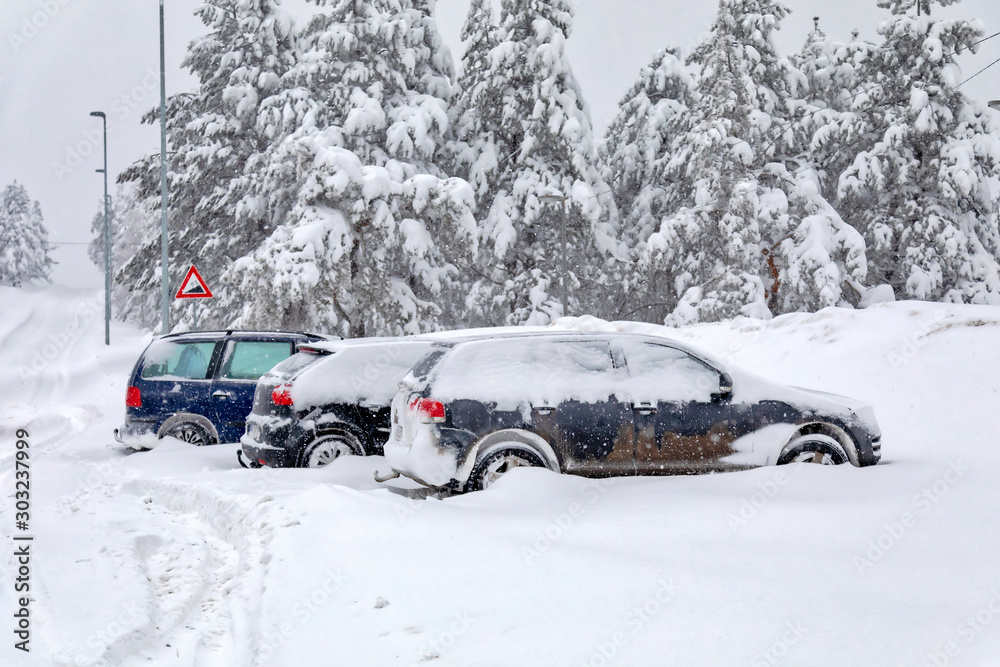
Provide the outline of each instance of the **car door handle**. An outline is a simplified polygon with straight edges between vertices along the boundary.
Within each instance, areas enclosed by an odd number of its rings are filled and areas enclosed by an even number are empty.
[[[541,415],[549,415],[557,409],[553,406],[533,406],[533,409]]]
[[[388,407],[378,403],[366,401],[361,401],[358,405],[360,407],[375,411],[382,409],[384,407]]]
[[[230,392],[222,390],[218,390],[212,394],[213,398],[221,400],[224,400],[233,398],[233,394]]]
[[[657,408],[656,403],[646,402],[637,402],[633,404],[633,410],[637,412],[641,415],[648,415],[656,412]]]

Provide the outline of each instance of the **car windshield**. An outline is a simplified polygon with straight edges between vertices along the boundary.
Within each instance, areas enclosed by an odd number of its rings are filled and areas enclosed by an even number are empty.
[[[164,378],[207,379],[209,364],[217,343],[213,341],[191,341],[159,340],[150,345],[144,356],[142,378],[147,379]]]

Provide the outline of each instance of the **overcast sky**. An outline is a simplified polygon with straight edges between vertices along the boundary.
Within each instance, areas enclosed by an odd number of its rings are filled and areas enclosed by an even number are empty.
[[[154,0],[0,0],[0,188],[16,180],[40,203],[53,243],[88,243],[91,221],[100,204],[104,181],[94,170],[102,166],[100,120],[88,115],[97,109],[109,114],[108,155],[112,195],[113,177],[140,155],[159,152],[159,126],[140,126],[141,114],[159,102],[158,2]],[[714,18],[717,0],[577,0],[574,32],[568,44],[569,57],[589,103],[597,134],[601,134],[614,114],[617,102],[655,51],[666,46],[681,46],[687,53]],[[855,27],[865,38],[876,40],[878,23],[887,15],[874,0],[785,0],[793,13],[783,24],[777,43],[784,54],[798,50],[818,13],[823,31],[835,39],[847,39]],[[195,80],[179,67],[188,41],[205,30],[193,13],[202,0],[166,0],[167,95],[192,89]],[[102,276],[86,259],[86,245],[58,245],[55,252],[54,282],[75,286],[102,286]],[[945,10],[935,9],[936,16],[980,18],[988,36],[1000,31],[1000,0],[967,0]],[[437,13],[440,29],[456,60],[460,57],[459,31],[470,0],[438,0]],[[1000,98],[1000,67],[999,63],[963,87],[971,97],[986,100]],[[962,56],[963,75],[970,76],[1000,58],[999,36],[981,45],[979,54]],[[302,0],[285,0],[284,6],[295,14],[305,16],[310,7]]]

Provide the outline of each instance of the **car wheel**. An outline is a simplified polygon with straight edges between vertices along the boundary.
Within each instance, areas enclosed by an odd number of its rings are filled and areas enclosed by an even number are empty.
[[[324,467],[341,456],[352,455],[364,455],[360,442],[355,437],[349,434],[331,434],[322,436],[309,443],[303,451],[301,459],[301,467],[312,468]]]
[[[198,446],[210,445],[215,443],[214,438],[201,426],[192,422],[184,422],[173,427],[163,435],[175,438],[181,441]]]
[[[840,465],[848,460],[841,444],[835,439],[829,436],[821,434],[805,434],[797,437],[790,441],[778,462],[779,465],[791,463],[814,463],[824,465]]]
[[[510,448],[496,451],[488,455],[477,463],[469,479],[467,487],[471,491],[483,490],[495,483],[503,474],[516,467],[546,467],[538,455],[527,450]]]

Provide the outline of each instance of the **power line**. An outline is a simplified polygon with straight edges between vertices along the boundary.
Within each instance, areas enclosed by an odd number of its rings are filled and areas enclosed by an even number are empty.
[[[966,79],[957,85],[956,88],[960,87],[977,76],[981,74],[992,67],[1000,62],[1000,57],[982,69]]]
[[[976,46],[991,39],[995,37],[1000,36],[1000,32],[997,32],[990,36],[980,40],[970,45],[970,47]]]

